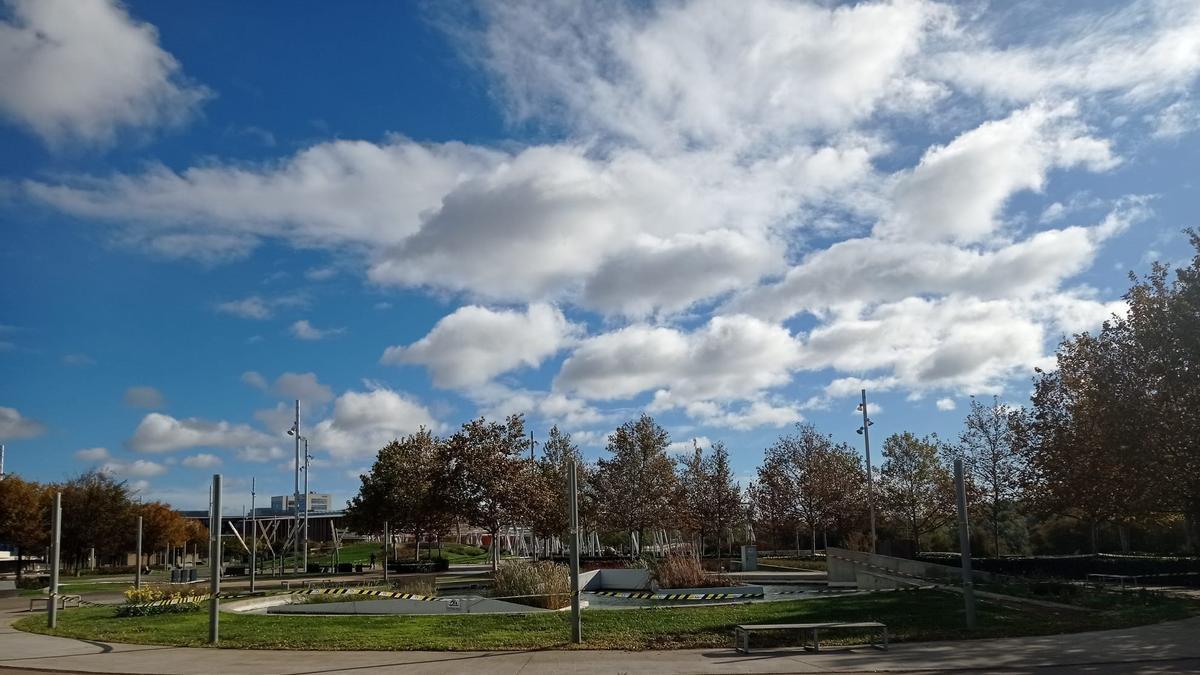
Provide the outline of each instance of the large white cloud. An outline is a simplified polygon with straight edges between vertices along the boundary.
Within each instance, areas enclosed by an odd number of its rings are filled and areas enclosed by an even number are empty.
[[[178,419],[161,413],[151,413],[143,417],[127,444],[134,451],[158,453],[196,447],[232,448],[271,445],[276,439],[246,425],[232,424],[225,421],[210,421],[197,418]]]
[[[0,440],[15,440],[35,437],[45,433],[45,427],[42,423],[24,416],[15,408],[0,406]]]
[[[107,0],[7,0],[11,18],[0,24],[0,115],[34,132],[55,147],[71,141],[108,145],[121,129],[142,130],[183,123],[209,94],[207,89],[186,80],[176,59],[159,46],[157,30],[151,25],[134,20],[120,4]]]
[[[308,433],[312,449],[327,452],[336,460],[343,461],[375,456],[378,450],[392,440],[414,432],[423,427],[439,431],[442,427],[427,408],[415,399],[396,391],[380,388],[364,392],[349,391],[336,398],[332,417],[320,422]]]
[[[750,397],[765,389],[786,383],[790,378],[790,372],[801,364],[801,345],[785,328],[747,316],[716,316],[705,325],[690,333],[663,326],[634,325],[586,339],[565,361],[554,383],[556,389],[594,400],[628,399],[644,392],[661,392],[658,397],[669,396],[675,406],[698,400],[730,400]]]
[[[276,394],[291,399],[298,399],[310,403],[325,403],[333,398],[332,390],[326,385],[320,383],[315,373],[297,373],[285,372],[276,379],[273,389]]]
[[[560,310],[547,304],[532,304],[524,311],[494,310],[478,306],[465,306],[442,318],[426,336],[408,346],[388,347],[380,360],[385,364],[421,364],[431,372],[435,386],[446,388],[460,388],[483,384],[499,374],[521,367],[535,367],[567,345],[582,329],[567,320]]]

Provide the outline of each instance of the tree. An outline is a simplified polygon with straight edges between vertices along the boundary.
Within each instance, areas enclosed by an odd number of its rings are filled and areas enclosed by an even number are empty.
[[[386,520],[393,531],[412,535],[415,543],[415,558],[420,559],[420,541],[424,535],[441,533],[450,525],[450,495],[447,489],[449,474],[448,456],[441,441],[427,429],[422,428],[415,433],[389,443],[380,450],[370,472],[360,476],[361,483],[359,491],[351,501],[346,516],[359,532],[380,532]]]
[[[674,508],[677,525],[690,533],[699,544],[695,547],[697,556],[705,554],[706,538],[711,526],[705,501],[706,493],[705,487],[708,483],[703,451],[693,438],[693,452],[679,460],[677,488]]]
[[[712,452],[704,459],[703,512],[716,529],[718,556],[720,552],[720,540],[722,533],[729,529],[730,552],[732,555],[733,537],[732,526],[743,517],[741,486],[734,481],[728,453],[723,443],[719,441],[712,446]]]
[[[569,487],[568,481],[570,461],[574,461],[577,467],[578,486],[582,487],[587,481],[588,470],[578,446],[573,443],[569,434],[561,431],[553,425],[543,446],[543,455],[538,460],[535,467],[535,484],[528,491],[532,509],[531,517],[535,533],[543,537],[566,535],[569,526],[567,506]]]
[[[66,558],[78,572],[88,550],[94,549],[99,557],[119,556],[131,549],[136,534],[133,519],[133,506],[127,484],[97,471],[90,471],[62,484],[62,518],[61,545]]]
[[[1014,501],[1019,494],[1022,462],[1015,438],[1019,417],[1015,411],[995,398],[989,407],[972,398],[970,411],[967,416],[954,453],[961,456],[972,481],[980,493],[992,533],[994,555],[1000,556],[1000,522],[1003,509]]]
[[[763,464],[759,469],[759,483],[763,496],[760,507],[767,511],[780,511],[774,503],[791,505],[787,518],[809,529],[812,550],[817,549],[816,532],[833,526],[842,514],[856,509],[855,505],[860,503],[866,479],[857,454],[843,444],[835,445],[830,437],[822,434],[811,424],[801,423],[796,425],[796,433],[779,437],[773,445],[766,450]]]
[[[953,480],[950,470],[940,461],[939,442],[935,435],[919,438],[909,432],[888,436],[883,445],[884,462],[880,474],[880,494],[882,507],[912,539],[917,552],[920,551],[921,536],[937,530],[951,522],[955,514],[955,498]]]
[[[643,414],[636,420],[627,421],[609,435],[606,449],[612,456],[599,460],[596,487],[603,519],[625,532],[636,532],[640,541],[648,527],[662,525],[672,520],[672,506],[677,490],[677,479],[672,461],[666,452],[670,442],[668,433],[648,415]]]
[[[447,486],[456,510],[468,523],[481,528],[491,535],[493,543],[492,568],[497,569],[499,561],[499,536],[504,527],[528,521],[531,514],[526,492],[530,471],[523,451],[528,447],[521,414],[507,417],[505,423],[489,422],[482,418],[465,423],[462,428],[446,441],[449,470]]]
[[[150,502],[134,507],[134,515],[141,515],[143,520],[142,526],[143,538],[143,554],[155,551],[170,549],[183,545],[187,542],[188,525],[179,513],[166,504],[159,502]],[[141,565],[145,561],[139,560],[137,564]]]
[[[17,560],[17,579],[19,584],[23,574],[22,555],[31,551],[42,550],[49,542],[50,514],[53,490],[36,482],[26,481],[15,475],[11,474],[0,480],[0,540],[13,544]]]

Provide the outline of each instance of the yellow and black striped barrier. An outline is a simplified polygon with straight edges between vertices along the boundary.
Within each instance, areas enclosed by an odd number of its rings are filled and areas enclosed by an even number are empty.
[[[436,597],[418,594],[375,590],[356,588],[333,588],[319,589],[315,588],[292,592],[296,594],[305,595],[317,594],[340,595],[362,595],[374,597],[423,601],[433,602],[439,600]]]
[[[618,597],[634,599],[665,600],[687,600],[692,601],[715,600],[751,598],[761,598],[765,595],[761,592],[737,593],[669,593],[646,591],[590,591],[594,595],[606,597]]]

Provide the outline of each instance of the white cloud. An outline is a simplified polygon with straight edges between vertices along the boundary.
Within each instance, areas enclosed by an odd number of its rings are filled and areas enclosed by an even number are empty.
[[[15,440],[35,437],[42,435],[45,431],[45,426],[38,421],[25,417],[15,408],[0,406],[0,440]]]
[[[0,114],[35,133],[52,146],[62,146],[72,141],[107,146],[121,129],[144,130],[183,123],[210,94],[207,89],[186,80],[176,59],[160,47],[155,27],[132,19],[122,5],[108,0],[9,0],[10,18],[0,24]]]
[[[114,460],[106,463],[99,468],[100,473],[123,477],[146,478],[167,474],[167,469],[163,464],[147,460],[139,459],[132,462],[126,462]]]
[[[141,452],[159,453],[195,447],[235,448],[246,446],[269,446],[274,438],[245,425],[238,425],[223,421],[209,421],[197,418],[179,419],[160,413],[150,413],[144,417],[127,443],[131,449]]]
[[[791,404],[778,405],[765,400],[758,399],[741,406],[722,405],[712,401],[696,401],[688,403],[684,406],[685,413],[705,426],[746,430],[767,426],[777,428],[804,420],[799,407]]]
[[[950,398],[941,398],[936,401],[936,409],[940,411],[952,411],[956,409],[956,403],[954,399]]]
[[[442,428],[429,411],[416,400],[400,392],[380,388],[364,392],[349,391],[336,398],[332,417],[318,423],[309,434],[313,448],[327,452],[336,460],[343,461],[374,456],[382,446],[394,439],[414,432],[423,426],[437,431]]]
[[[690,438],[686,440],[672,442],[667,449],[668,453],[690,456],[694,451],[694,444],[699,446],[703,450],[707,450],[712,444],[711,440],[706,436],[699,436],[694,438]]]
[[[243,448],[238,450],[236,455],[239,460],[257,463],[264,463],[282,459],[288,456],[287,452],[281,448],[276,446],[266,447],[256,447],[252,446]]]
[[[1157,112],[1146,116],[1152,128],[1152,136],[1161,139],[1177,139],[1195,130],[1200,128],[1200,106],[1195,105],[1189,100],[1180,100]]]
[[[70,353],[62,356],[61,361],[64,365],[76,367],[85,367],[95,365],[96,363],[95,359],[88,355],[83,353]]]
[[[342,334],[347,330],[343,327],[322,329],[314,326],[307,320],[298,320],[291,325],[290,331],[296,338],[309,341],[317,341],[325,338]]]
[[[303,295],[294,294],[274,297],[265,297],[258,295],[252,295],[244,298],[222,302],[214,305],[217,312],[249,319],[265,320],[272,317],[281,309],[305,307],[309,303]]]
[[[1042,190],[1048,170],[1082,165],[1094,171],[1106,170],[1117,164],[1107,141],[1089,136],[1085,127],[1076,120],[1077,111],[1074,105],[1066,104],[1055,107],[1036,103],[1001,120],[987,122],[961,135],[945,146],[934,146],[928,150],[914,169],[900,175],[895,186],[891,213],[875,229],[875,236],[904,240],[975,242],[990,236],[999,225],[997,217],[1001,208],[1014,193],[1024,190]]]
[[[464,306],[439,320],[427,335],[411,345],[387,347],[380,361],[386,364],[415,364],[424,366],[431,372],[435,386],[443,388],[461,388],[484,384],[499,374],[521,367],[535,368],[572,341],[581,332],[581,328],[569,322],[558,308],[546,304],[532,304],[523,312],[511,310],[494,310],[478,306]]]
[[[150,386],[134,386],[128,388],[124,394],[123,400],[126,405],[134,407],[145,408],[162,408],[166,403],[165,398],[161,392],[155,388]]]
[[[264,377],[256,371],[247,371],[242,374],[240,378],[243,383],[260,390],[266,390],[268,386]]]
[[[285,372],[276,379],[273,389],[278,395],[292,399],[298,399],[311,403],[323,403],[332,399],[333,395],[329,387],[320,383],[314,373],[297,373]]]
[[[198,469],[204,469],[213,468],[221,465],[222,461],[218,456],[207,453],[199,453],[199,454],[187,457],[182,460],[182,465],[189,468]]]
[[[305,278],[311,281],[324,281],[330,279],[337,275],[337,270],[332,267],[321,267],[317,268],[312,268],[305,271]]]
[[[547,423],[571,427],[591,425],[613,419],[612,415],[606,414],[582,400],[562,393],[512,389],[493,383],[485,386],[473,387],[467,394],[479,407],[479,414],[491,418],[503,418],[509,415],[524,413],[528,419],[538,418]]]
[[[75,452],[75,457],[80,460],[90,462],[109,459],[110,455],[107,449],[103,447],[95,447],[82,449]]]
[[[727,400],[751,397],[761,390],[788,383],[791,371],[801,363],[801,346],[786,329],[745,315],[715,317],[690,334],[673,328],[635,325],[586,339],[565,361],[554,383],[555,389],[596,400],[626,399],[647,391],[654,391],[660,408],[701,400]]]

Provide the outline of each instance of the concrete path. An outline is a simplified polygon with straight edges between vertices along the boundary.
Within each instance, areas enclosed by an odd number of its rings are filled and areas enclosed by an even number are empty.
[[[9,624],[26,614],[10,607],[0,613],[0,675],[16,672],[120,673],[197,675],[210,673],[307,675],[319,673],[467,673],[536,674],[569,673],[767,673],[860,672],[939,672],[963,670],[1015,673],[1078,672],[1101,673],[1155,672],[1200,672],[1200,618],[1130,629],[1060,636],[896,645],[888,653],[871,650],[814,655],[794,650],[766,651],[745,656],[728,649],[631,652],[586,650],[518,652],[315,652],[182,648],[102,643],[35,635],[13,630]]]

